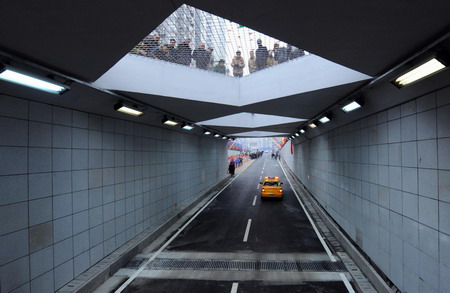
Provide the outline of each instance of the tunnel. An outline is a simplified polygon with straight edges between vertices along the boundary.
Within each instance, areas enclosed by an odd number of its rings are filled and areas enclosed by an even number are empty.
[[[22,1],[3,0],[0,4],[0,210],[0,293],[99,292],[363,292],[450,293],[450,70],[450,2],[446,1],[260,1],[212,0],[162,1]],[[239,144],[254,139],[272,141],[269,148]]]

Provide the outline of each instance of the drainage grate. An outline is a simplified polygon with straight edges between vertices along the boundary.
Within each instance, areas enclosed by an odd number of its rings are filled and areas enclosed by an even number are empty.
[[[148,260],[148,258],[134,258],[128,262],[124,267],[124,268],[129,269],[136,269],[140,267],[143,262]]]
[[[147,269],[152,270],[180,270],[229,271],[271,271],[318,272],[346,272],[345,266],[342,262],[320,261],[289,261],[287,260],[281,261],[263,260],[265,261],[255,260],[209,260],[187,259],[168,259],[164,258],[155,260],[147,266]]]

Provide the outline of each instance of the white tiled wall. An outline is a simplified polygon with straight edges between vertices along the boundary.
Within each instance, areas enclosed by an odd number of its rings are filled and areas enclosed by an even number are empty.
[[[0,96],[0,284],[1,292],[52,292],[58,289],[145,229],[156,223],[169,217],[176,210],[182,209],[204,192],[226,177],[227,163],[226,143],[222,140],[200,137],[118,119],[110,118],[6,96]]]
[[[400,289],[409,293],[418,292],[450,292],[450,87],[411,101],[391,109],[375,114],[296,145],[294,155],[290,155],[288,148],[282,152],[290,167],[330,214],[350,236]]]

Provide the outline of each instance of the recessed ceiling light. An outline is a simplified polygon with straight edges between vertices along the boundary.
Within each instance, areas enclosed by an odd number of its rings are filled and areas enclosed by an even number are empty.
[[[326,123],[330,121],[330,118],[326,116],[324,116],[318,120],[323,124]]]
[[[206,130],[204,130],[203,134],[205,135],[209,135],[212,133],[210,131]]]
[[[170,119],[164,118],[162,121],[163,124],[171,126],[175,126],[179,124],[178,122],[173,119]]]
[[[317,127],[318,126],[314,123],[310,123],[308,126],[313,129]]]
[[[304,129],[300,129],[300,133],[302,134],[306,132],[305,131]]]
[[[183,123],[182,125],[182,129],[186,130],[190,130],[194,129],[194,126],[191,124]]]
[[[299,137],[297,136],[301,135],[297,132],[296,131],[295,136]]]
[[[216,133],[215,132],[214,137],[220,137],[220,134]]]
[[[431,59],[414,68],[397,78],[392,82],[399,87],[403,87],[409,85],[429,76],[438,72],[446,68],[447,65],[442,61],[435,57]]]
[[[141,111],[135,108],[136,107],[127,106],[122,103],[116,103],[118,104],[114,105],[114,110],[130,115],[135,116],[141,116],[145,113]]]
[[[355,110],[362,107],[363,103],[360,101],[356,100],[349,103],[340,109],[342,110],[342,111],[347,113],[348,112]]]

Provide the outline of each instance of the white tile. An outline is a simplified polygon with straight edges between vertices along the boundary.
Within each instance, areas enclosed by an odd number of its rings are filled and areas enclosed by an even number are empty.
[[[89,149],[101,149],[102,147],[102,132],[93,130],[89,130]]]
[[[392,143],[394,144],[389,144],[389,165],[394,166],[401,166],[401,154],[402,156],[401,148],[401,144],[399,143]]]
[[[90,265],[90,255],[88,251],[85,252],[79,255],[74,258],[74,277],[76,277],[78,276],[88,269],[89,269]]]
[[[73,126],[79,128],[88,128],[88,114],[84,112],[74,111],[73,110],[72,116],[73,122]]]
[[[404,192],[403,195],[403,211],[404,215],[416,221],[418,221],[418,212],[419,214],[418,207],[418,197],[416,194],[412,194]]]
[[[92,266],[99,261],[104,257],[103,243],[100,244],[90,249],[90,256],[91,266]]]
[[[64,217],[53,221],[53,227],[54,239],[55,243],[61,241],[70,237],[73,235],[72,229],[73,225],[72,215],[66,217]]]
[[[69,193],[72,191],[72,175],[70,171],[66,171],[64,172],[59,172],[53,173],[53,195],[55,195]]]
[[[30,257],[30,267],[31,279],[33,279],[39,276],[44,273],[49,271],[53,269],[53,246],[48,247],[31,254]]]
[[[16,118],[24,119],[28,119],[28,111],[29,109],[28,104],[28,100],[22,99],[0,94],[0,115],[2,116]]]
[[[101,187],[103,183],[102,182],[103,175],[102,170],[103,169],[91,169],[93,170],[89,170],[89,188],[92,188]]]
[[[29,104],[29,120],[36,121],[52,123],[52,106],[45,104],[32,101],[30,101]]]
[[[438,172],[439,180],[439,200],[444,201],[448,203],[450,203],[450,171],[439,170]]]
[[[411,100],[413,101],[410,101],[401,105],[401,116],[403,117],[417,113],[416,112],[416,100]]]
[[[446,105],[437,109],[437,134],[439,138],[444,137],[449,137],[450,135],[450,115],[447,113],[450,113],[450,105]]]
[[[88,169],[88,150],[78,149],[73,149],[72,152],[72,170],[77,170]]]
[[[422,252],[420,252],[420,277],[427,283],[431,286],[436,289],[439,288],[439,262],[426,254]]]
[[[84,129],[74,128],[72,130],[72,147],[74,148],[83,149],[87,149],[89,145],[89,135],[88,131]]]
[[[437,170],[429,169],[418,169],[419,183],[419,194],[423,196],[431,198],[438,199],[438,172]]]
[[[438,140],[438,161],[439,169],[445,169],[450,170],[450,138],[443,138]]]
[[[74,192],[72,196],[73,202],[73,213],[75,213],[86,210],[89,208],[89,201],[88,190],[84,190],[82,191]]]
[[[19,231],[2,236],[0,236],[0,267],[10,262],[25,256],[29,254],[28,239],[28,229],[23,230]]]
[[[37,174],[30,174],[29,177],[29,198],[32,199],[47,197],[52,195],[52,173],[41,173]]]
[[[87,210],[79,213],[73,214],[73,234],[75,235],[80,233],[89,229],[89,214]]]
[[[34,147],[52,147],[52,125],[50,124],[30,121],[29,124],[29,146]]]
[[[401,119],[401,138],[403,142],[406,141],[413,141],[417,139],[417,130],[416,119],[416,115],[410,115],[412,116],[408,116]]]
[[[53,171],[67,171],[72,169],[72,151],[69,149],[58,149],[54,148],[52,152],[53,164]]]
[[[419,247],[419,236],[418,227],[419,223],[406,217],[403,217],[403,239],[415,247]]]
[[[449,268],[444,265],[440,264],[440,292],[442,293],[446,293],[446,291],[449,287],[450,289],[450,278],[447,276],[450,276],[450,268]]]
[[[419,140],[430,139],[436,138],[437,134],[437,127],[436,123],[437,123],[436,109],[433,109],[428,111],[417,114],[417,137]]]
[[[2,292],[9,292],[18,287],[30,281],[29,270],[29,257],[27,256],[7,264],[0,268],[0,281],[2,285]]]
[[[2,194],[0,197],[0,205],[12,204],[15,203],[25,201],[28,199],[28,179],[26,175],[18,175],[14,176],[0,176],[0,189]]]
[[[402,166],[407,167],[417,167],[417,144],[414,140],[414,142],[406,142],[402,143]]]
[[[389,122],[388,125],[388,139],[389,143],[401,142],[401,132],[400,119],[397,120],[394,120]]]
[[[443,202],[439,202],[439,230],[449,235],[450,235],[450,220],[449,222],[450,216],[450,204],[448,203]]]
[[[99,225],[89,230],[90,236],[90,247],[93,247],[103,242],[104,233],[103,226],[104,225]]]
[[[2,117],[0,115],[0,145],[7,146],[28,146],[28,121],[19,119]]]
[[[390,189],[390,210],[393,211],[398,212],[396,213],[402,214],[403,212],[402,208],[403,204],[403,196],[401,191],[394,189]]]
[[[102,131],[103,121],[102,116],[97,115],[93,114],[89,114],[89,129],[93,130],[97,130]]]
[[[438,201],[436,200],[420,196],[419,199],[419,222],[435,229],[438,229],[438,220],[439,210]]]
[[[404,191],[417,194],[418,192],[418,177],[417,168],[402,168],[402,186]]]
[[[429,94],[428,94],[419,98],[416,100],[417,108],[417,112],[421,112],[432,109],[436,107],[436,93],[434,92]]]
[[[92,208],[97,207],[102,205],[103,201],[102,188],[95,188],[89,190],[89,208]]]
[[[68,238],[64,240],[54,244],[54,265],[55,267],[67,261],[72,258],[73,258],[73,243],[72,238]]]
[[[73,260],[69,260],[69,261],[59,266],[54,269],[54,273],[55,289],[57,290],[61,288],[73,279]]]
[[[50,148],[29,148],[28,155],[28,169],[29,173],[33,173],[50,172],[52,171],[52,149]]]
[[[0,147],[0,175],[13,175],[26,174],[28,171],[27,153],[28,154],[27,148],[21,147]]]
[[[89,150],[89,168],[92,169],[98,168],[102,168],[102,150]]]
[[[78,171],[72,171],[72,190],[75,191],[79,191],[88,189],[88,181],[89,175],[88,170],[80,170]]]
[[[31,289],[31,293],[52,292],[54,292],[54,274],[53,270],[52,270],[32,280],[31,281],[30,285]]]
[[[54,219],[70,215],[73,211],[72,210],[72,193],[68,193],[68,194],[59,195],[53,197],[53,215]]]
[[[402,168],[398,167],[389,167],[389,187],[393,188],[398,189],[400,190],[402,187]]]
[[[72,146],[72,128],[70,127],[57,125],[53,125],[53,147],[62,148],[71,148]]]
[[[74,236],[73,239],[74,254],[75,256],[85,251],[88,251],[89,247],[89,231],[85,231],[81,233]]]
[[[99,225],[102,224],[103,220],[103,210],[101,206],[95,208],[89,209],[89,219],[90,225],[89,225],[91,228]]]
[[[28,202],[21,202],[23,203],[18,203],[5,206],[0,206],[0,235],[2,235],[17,231],[28,227]]]
[[[439,260],[439,238],[438,231],[427,226],[420,224],[419,225],[419,246],[420,250],[433,258],[437,260]]]
[[[29,222],[30,226],[36,225],[39,224],[46,222],[51,221],[53,217],[52,214],[52,198],[50,197],[45,197],[47,198],[38,199],[29,201]]]
[[[72,110],[64,108],[54,106],[53,109],[53,123],[55,124],[68,126],[72,126]]]
[[[437,144],[436,140],[425,140],[423,141],[418,141],[418,166],[422,168],[431,168],[436,169],[437,167]]]

